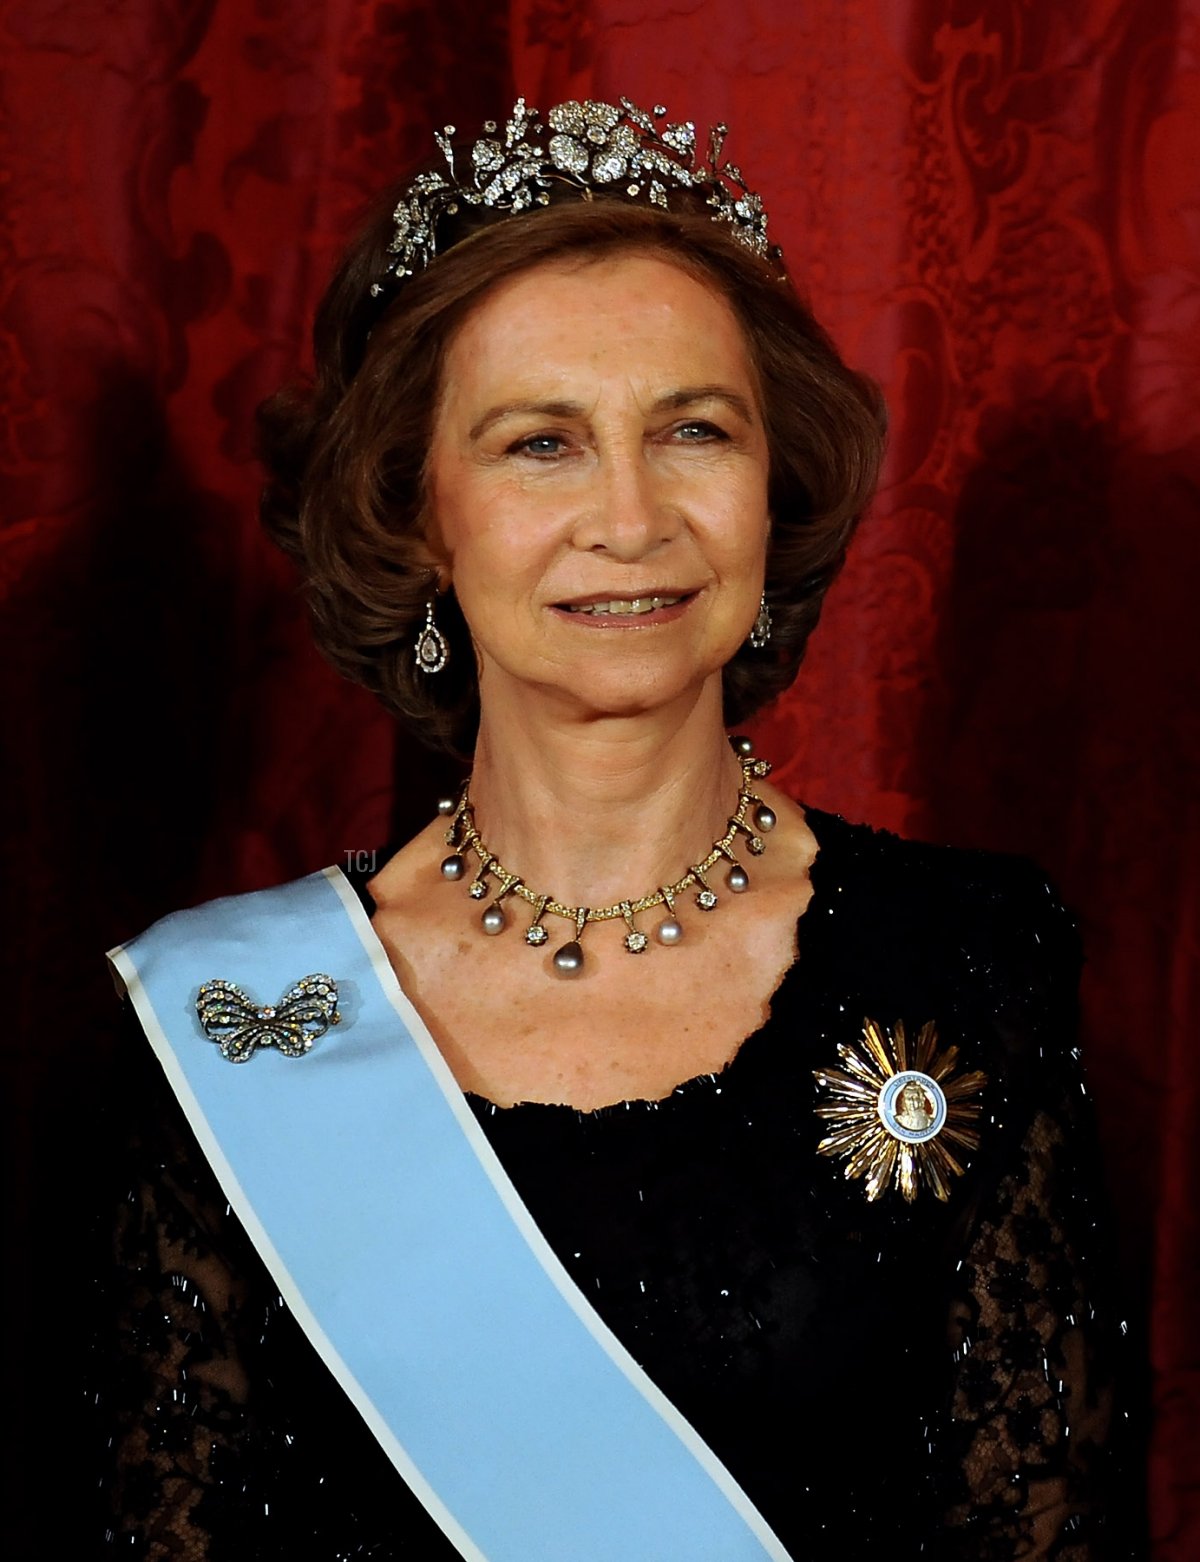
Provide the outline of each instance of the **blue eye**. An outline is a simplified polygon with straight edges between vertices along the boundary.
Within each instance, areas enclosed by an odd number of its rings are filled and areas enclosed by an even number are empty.
[[[678,426],[675,431],[676,436],[685,442],[693,442],[697,443],[713,439],[721,440],[726,437],[721,429],[710,423],[702,421],[695,421]]]
[[[542,459],[552,458],[561,452],[564,442],[558,435],[533,435],[518,441],[512,448],[515,453],[523,454]]]

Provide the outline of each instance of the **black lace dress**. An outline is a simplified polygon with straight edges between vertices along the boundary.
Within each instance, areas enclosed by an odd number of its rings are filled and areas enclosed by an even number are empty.
[[[1092,1559],[1130,1555],[1113,1515],[1123,1490],[1111,1451],[1121,1427],[1113,1380],[1122,1328],[1110,1298],[1108,1244],[1097,1218],[1091,1126],[1073,1042],[1079,956],[1073,924],[1035,869],[1021,860],[922,846],[810,812],[820,850],[795,962],[774,998],[770,1018],[721,1074],[689,1080],[661,1103],[634,1102],[589,1113],[538,1104],[503,1110],[470,1098],[481,1125],[552,1246],[605,1321],[715,1450],[799,1562],[1042,1557]],[[108,1541],[117,1556],[244,1562],[453,1557],[302,1335],[226,1202],[144,1045],[132,1042],[128,1098],[136,1105],[113,1265],[103,1278],[93,1393],[101,1417]],[[873,1204],[837,1160],[820,1155],[815,1070],[838,1065],[837,1043],[857,1041],[866,1016],[886,1026],[936,1024],[941,1046],[958,1045],[963,1067],[985,1072],[981,1146],[943,1204],[924,1188],[910,1205],[892,1188]]]

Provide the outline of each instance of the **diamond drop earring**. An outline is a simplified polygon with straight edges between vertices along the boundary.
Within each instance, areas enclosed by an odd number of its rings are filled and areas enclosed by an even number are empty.
[[[757,615],[749,636],[749,644],[753,650],[763,650],[770,641],[772,628],[772,617],[766,602],[764,591]]]
[[[427,603],[427,612],[425,624],[418,633],[415,643],[416,665],[426,674],[436,674],[446,666],[450,653],[448,643],[434,622],[434,603],[431,598]]]

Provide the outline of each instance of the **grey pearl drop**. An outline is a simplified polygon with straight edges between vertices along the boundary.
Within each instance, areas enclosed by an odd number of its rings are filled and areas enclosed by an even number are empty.
[[[496,935],[503,931],[507,924],[506,914],[502,906],[494,903],[486,908],[481,916],[481,924],[484,932],[490,935]]]
[[[457,805],[454,798],[444,797],[437,801],[437,811],[440,816],[446,817],[451,816],[455,813]]]
[[[745,869],[739,865],[734,865],[729,870],[726,881],[730,890],[735,893],[742,893],[749,888],[750,881],[749,876]]]
[[[757,828],[761,833],[768,833],[776,827],[777,817],[774,811],[766,805],[761,805],[756,809],[754,817]]]
[[[655,935],[659,943],[665,946],[672,946],[678,944],[683,936],[683,928],[679,921],[671,917],[662,921],[655,929]]]
[[[753,753],[753,741],[746,735],[737,735],[730,739],[734,752],[743,757],[750,757]]]
[[[442,861],[441,868],[442,877],[450,881],[457,881],[462,879],[466,870],[466,861],[460,854],[453,854]]]
[[[584,964],[584,957],[580,942],[573,940],[558,948],[553,957],[553,964],[558,973],[565,976],[573,976],[579,974]]]

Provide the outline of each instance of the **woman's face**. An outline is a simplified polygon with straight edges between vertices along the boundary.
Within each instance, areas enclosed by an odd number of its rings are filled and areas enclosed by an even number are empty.
[[[692,697],[719,673],[750,632],[762,589],[768,528],[768,452],[754,375],[740,326],[725,299],[681,270],[650,255],[635,253],[597,260],[570,259],[541,266],[496,286],[465,320],[449,346],[430,454],[431,543],[443,561],[476,644],[482,701],[546,694],[588,714],[628,715]]]

